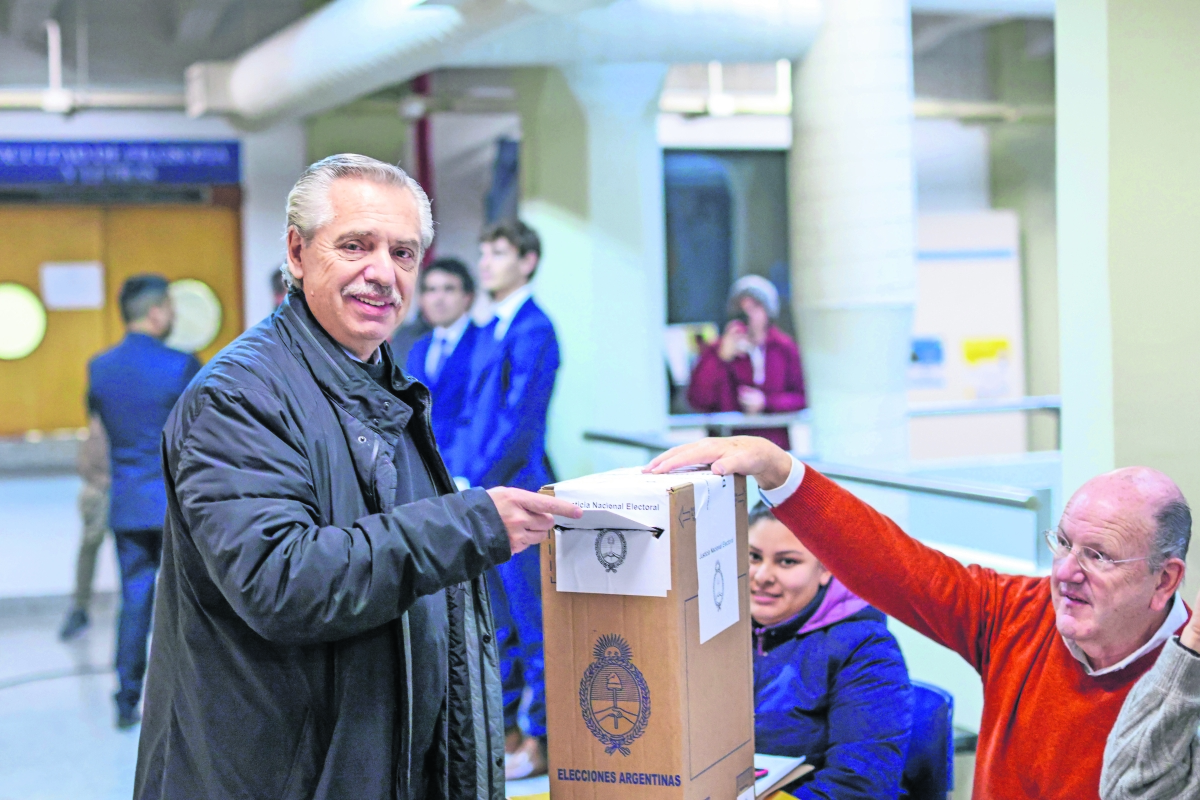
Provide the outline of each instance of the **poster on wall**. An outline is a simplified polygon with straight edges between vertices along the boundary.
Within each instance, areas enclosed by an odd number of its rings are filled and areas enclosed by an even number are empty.
[[[913,344],[908,376],[910,405],[962,403],[1019,398],[1026,395],[1023,291],[1020,259],[1018,218],[1014,212],[1002,210],[920,215],[918,233],[918,297],[914,317]],[[1021,453],[1027,449],[1026,418],[1021,412],[913,418],[910,427],[910,451],[913,459],[948,458],[971,455]]]

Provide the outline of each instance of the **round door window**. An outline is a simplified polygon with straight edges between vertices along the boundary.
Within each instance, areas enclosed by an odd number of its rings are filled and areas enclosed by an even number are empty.
[[[2,283],[0,287],[0,360],[15,360],[25,358],[35,351],[43,340],[46,331],[47,319],[43,304],[34,292],[22,285],[14,283]]]
[[[204,349],[213,342],[220,330],[222,322],[222,306],[214,291],[204,282],[194,279],[181,279],[170,283],[169,292],[174,306],[175,316],[173,327],[166,341],[168,346],[191,354]]]

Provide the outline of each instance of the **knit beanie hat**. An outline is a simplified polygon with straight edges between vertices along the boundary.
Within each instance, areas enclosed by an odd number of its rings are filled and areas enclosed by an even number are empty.
[[[779,300],[778,291],[772,282],[761,276],[753,274],[748,274],[738,279],[731,287],[728,304],[729,316],[734,316],[740,312],[740,301],[742,297],[749,296],[761,304],[766,310],[772,320],[779,314]]]

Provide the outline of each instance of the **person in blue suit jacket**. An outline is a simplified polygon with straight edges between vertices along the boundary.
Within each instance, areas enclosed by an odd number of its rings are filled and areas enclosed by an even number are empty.
[[[901,783],[912,727],[913,693],[905,662],[882,614],[845,588],[762,503],[749,516],[749,581],[754,639],[755,749],[759,753],[806,758],[816,769],[786,789],[798,799],[881,800],[903,796]]]
[[[475,293],[474,281],[464,262],[454,258],[441,258],[421,270],[419,303],[421,316],[433,325],[433,329],[415,342],[407,357],[406,371],[429,388],[432,397],[431,422],[438,449],[446,456],[452,455],[454,437],[465,400],[471,372],[471,360],[479,330],[469,316]],[[452,475],[458,475],[457,466],[447,458],[446,463]]]
[[[555,479],[544,447],[548,409],[560,360],[557,338],[551,321],[533,299],[530,284],[540,261],[541,245],[537,233],[519,220],[490,227],[481,235],[480,283],[495,302],[495,318],[481,330],[472,361],[471,377],[449,464],[473,486],[489,487],[508,485],[535,491]],[[539,547],[533,546],[497,567],[489,579],[500,647],[507,740],[506,776],[512,780],[546,772],[544,668]],[[518,728],[518,708],[526,686],[532,691],[526,732]]]
[[[175,403],[201,366],[195,356],[169,348],[163,342],[172,328],[174,313],[166,279],[158,275],[138,275],[125,280],[118,299],[127,334],[117,346],[94,357],[88,365],[88,404],[90,412],[98,416],[108,436],[111,471],[109,524],[115,535],[121,580],[122,602],[119,618],[116,663],[120,687],[115,697],[117,708],[117,726],[123,728],[133,727],[139,719],[137,709],[147,664],[147,647],[167,503],[160,450],[163,427]]]

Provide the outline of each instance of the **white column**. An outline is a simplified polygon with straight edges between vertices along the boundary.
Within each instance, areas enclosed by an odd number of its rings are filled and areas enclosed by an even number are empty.
[[[822,459],[834,462],[900,463],[907,458],[906,377],[915,289],[915,203],[912,154],[912,98],[910,12],[907,0],[825,0],[825,24],[812,49],[794,71],[794,137],[790,167],[793,290],[813,419],[814,446]]]
[[[271,271],[278,268],[284,257],[283,233],[286,217],[286,196],[307,165],[304,128],[297,122],[283,122],[263,131],[244,134],[242,138],[243,178],[244,193],[242,214],[243,234],[242,262],[245,326],[251,327],[270,314],[274,306],[269,282]]]
[[[1092,476],[1116,467],[1112,309],[1109,280],[1109,172],[1110,166],[1108,12],[1105,4],[1069,0],[1062,4],[1056,24],[1056,128],[1060,374],[1063,475],[1062,487],[1067,497]]]
[[[667,407],[664,341],[666,272],[662,156],[656,135],[657,103],[667,68],[660,64],[607,64],[572,67],[562,70],[530,70],[518,84],[522,89],[522,217],[543,235],[544,258],[536,279],[535,295],[555,323],[563,358],[552,405],[549,436],[551,456],[561,477],[570,477],[645,460],[641,452],[583,442],[584,430],[655,432],[665,428]]]

